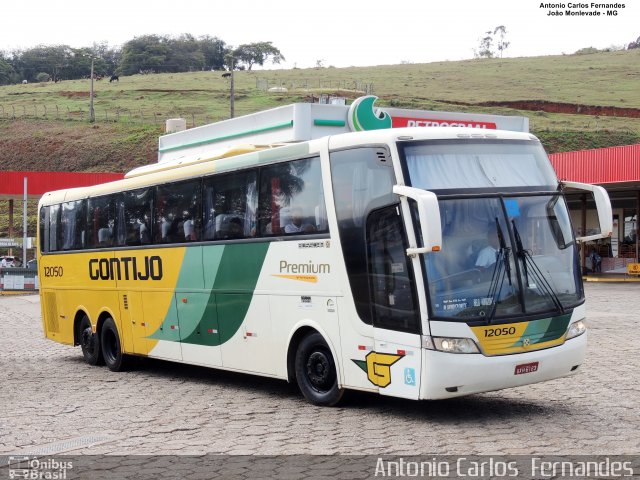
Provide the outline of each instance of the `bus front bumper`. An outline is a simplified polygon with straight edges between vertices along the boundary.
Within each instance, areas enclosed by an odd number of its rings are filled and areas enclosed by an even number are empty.
[[[531,352],[498,356],[485,356],[481,354],[459,354],[447,353],[431,350],[423,350],[423,370],[420,399],[443,399],[537,383],[578,373],[585,357],[587,342],[587,332],[570,340],[559,346]]]

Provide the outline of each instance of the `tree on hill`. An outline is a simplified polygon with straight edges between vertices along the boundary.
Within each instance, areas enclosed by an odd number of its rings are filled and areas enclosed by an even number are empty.
[[[494,37],[496,34],[500,36],[496,45],[501,59],[503,56],[504,50],[506,50],[511,43],[505,40],[506,34],[507,34],[506,27],[501,25],[494,29],[493,33]]]
[[[199,42],[190,34],[183,34],[177,38],[173,38],[169,39],[169,50],[167,56],[167,67],[164,71],[173,72],[181,72],[195,70],[201,70],[205,67],[204,55],[201,50]]]
[[[635,49],[640,48],[640,36],[634,41],[633,41],[628,45],[627,49]]]
[[[40,73],[48,73],[54,81],[59,77],[61,72],[68,64],[73,53],[71,48],[66,45],[60,45],[52,46],[41,45],[22,51],[14,52],[14,68],[21,77],[29,81],[36,81],[36,76]]]
[[[258,43],[244,44],[235,49],[233,53],[236,61],[236,65],[243,64],[247,70],[251,70],[254,65],[258,65],[263,66],[265,62],[270,61],[275,64],[278,64],[285,59],[279,49],[273,46],[272,42],[256,42]]]
[[[73,48],[67,45],[48,46],[42,45],[24,50],[13,51],[11,56],[2,59],[10,65],[14,73],[9,83],[16,83],[24,79],[31,81],[37,81],[38,74],[45,73],[49,75],[50,80],[56,81],[64,79],[76,79],[86,77],[90,74],[91,59],[94,58],[94,70],[96,74],[103,76],[114,71],[119,60],[119,50],[111,48],[105,43],[95,44],[91,47]],[[41,74],[39,78],[45,78]]]
[[[255,65],[264,65],[265,62],[280,63],[284,58],[280,51],[270,42],[261,42],[242,45],[232,52],[225,42],[217,37],[205,36],[197,38],[190,34],[183,34],[177,37],[151,34],[133,38],[125,43],[122,48],[111,48],[106,42],[96,43],[89,47],[73,48],[67,45],[58,45],[52,46],[42,45],[32,48],[11,52],[11,55],[0,53],[0,83],[16,83],[23,80],[36,81],[36,75],[43,73],[48,74],[51,80],[87,78],[90,72],[92,59],[94,66],[94,74],[102,76],[116,74],[131,75],[143,72],[183,72],[208,69],[221,70],[226,67],[225,56],[234,52],[234,69],[250,69]]]
[[[18,79],[17,80],[16,74],[10,62],[0,53],[0,85],[6,85],[11,83],[15,83]]]
[[[152,34],[134,38],[123,45],[122,52],[122,61],[117,71],[121,75],[132,75],[144,71],[164,71],[167,67],[167,57],[169,53],[170,43],[168,36],[161,36]]]
[[[207,68],[213,70],[223,70],[225,63],[224,58],[228,50],[225,42],[217,37],[203,36],[198,39],[200,49],[204,57],[204,63]]]
[[[479,45],[477,50],[474,50],[474,58],[494,58],[493,45],[493,37],[490,31],[485,32],[485,36],[479,39]]]
[[[479,38],[479,44],[478,49],[474,49],[474,58],[496,58],[496,53],[494,49],[494,41],[496,42],[495,47],[498,51],[500,58],[502,58],[504,52],[510,44],[505,38],[507,33],[506,27],[504,25],[500,25],[493,30],[486,31],[483,37]],[[499,37],[496,39],[496,34]]]

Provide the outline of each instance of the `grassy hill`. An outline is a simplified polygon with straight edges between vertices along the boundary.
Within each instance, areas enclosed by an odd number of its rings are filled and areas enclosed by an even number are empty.
[[[539,136],[550,153],[561,151],[640,143],[640,49],[618,52],[506,59],[490,59],[367,67],[245,71],[235,73],[236,100],[235,111],[237,116],[291,103],[309,100],[323,93],[336,94],[352,99],[369,91],[380,97],[379,105],[384,106],[529,116],[531,132]],[[228,118],[229,106],[229,81],[218,72],[194,72],[175,74],[133,75],[111,83],[106,79],[94,82],[96,123],[88,124],[89,80],[6,86],[0,87],[0,170],[18,170],[124,171],[155,161],[158,136],[166,118],[185,117],[190,127]],[[0,208],[0,236],[6,233],[6,218]],[[269,93],[267,89],[274,86],[286,87],[287,93]],[[17,229],[22,220],[18,215],[15,220]]]
[[[490,59],[369,67],[247,71],[236,73],[236,116],[308,99],[323,93],[333,93],[352,98],[360,96],[367,87],[380,98],[379,104],[383,106],[506,114],[529,116],[532,131],[540,135],[550,152],[640,141],[640,50],[602,53],[507,59]],[[85,170],[109,169],[119,171],[154,160],[156,140],[166,119],[182,115],[191,127],[227,118],[229,110],[229,81],[217,71],[173,74],[135,75],[110,84],[106,78],[94,83],[96,124],[88,124],[89,80],[66,81],[0,87],[0,170],[19,167]],[[286,86],[287,93],[268,93],[265,87]]]

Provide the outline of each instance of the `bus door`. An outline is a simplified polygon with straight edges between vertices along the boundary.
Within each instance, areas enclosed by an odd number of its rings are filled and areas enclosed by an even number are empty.
[[[415,285],[415,278],[410,260],[406,254],[407,242],[399,205],[395,204],[371,212],[367,218],[366,232],[367,238],[368,262],[374,335],[374,351],[367,356],[367,369],[369,381],[378,385],[380,394],[415,399],[419,398],[421,372],[420,318]]]

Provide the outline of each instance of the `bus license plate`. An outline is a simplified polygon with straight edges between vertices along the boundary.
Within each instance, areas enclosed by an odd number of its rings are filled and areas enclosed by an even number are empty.
[[[539,366],[539,362],[533,362],[531,363],[523,364],[515,366],[515,375],[530,373],[536,372],[537,371]]]

